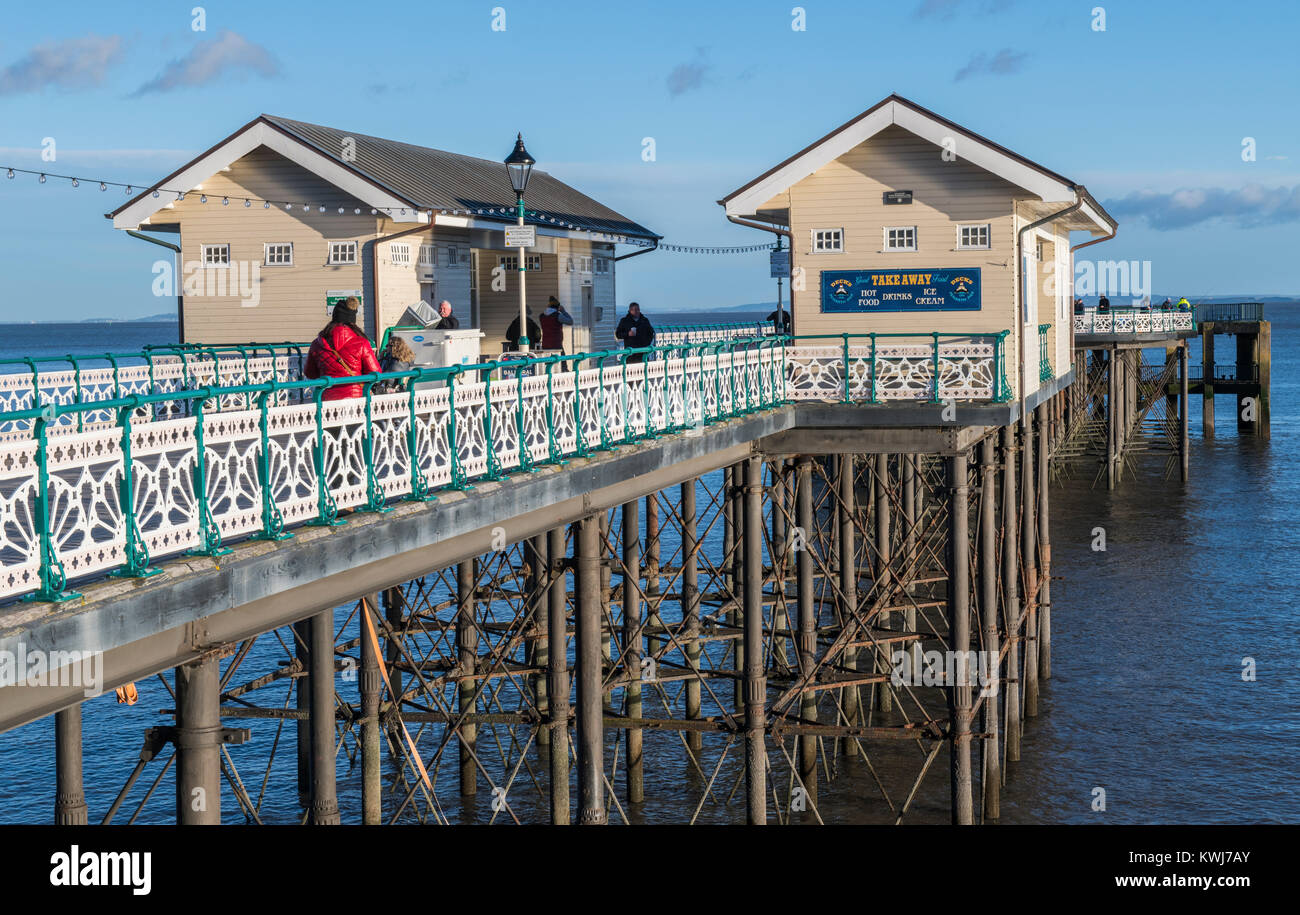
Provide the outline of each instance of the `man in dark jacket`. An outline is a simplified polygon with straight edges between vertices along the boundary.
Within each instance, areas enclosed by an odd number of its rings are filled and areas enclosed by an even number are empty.
[[[620,320],[615,333],[616,338],[623,341],[626,349],[640,349],[652,346],[655,338],[655,332],[649,320],[642,314],[638,303],[633,302],[629,305],[627,314]],[[627,356],[627,362],[632,363],[643,362],[645,353],[635,353]]]
[[[1097,311],[1100,313],[1109,313],[1110,309],[1110,301],[1108,297],[1103,294],[1099,299]]]
[[[520,320],[517,316],[508,327],[506,333],[507,346],[505,351],[515,351],[519,350],[520,330]],[[531,317],[531,310],[525,310],[527,334],[531,346],[541,340],[541,331],[538,325]]]
[[[452,330],[459,329],[460,326],[458,318],[453,314],[453,309],[451,303],[447,300],[442,300],[438,306],[438,310],[439,318],[434,328],[441,330]]]
[[[304,373],[308,379],[350,377],[379,372],[380,366],[370,342],[356,325],[359,304],[356,297],[349,297],[334,307],[330,323],[323,329],[310,347]],[[322,396],[322,400],[335,400],[364,396],[364,386],[359,383],[332,386]]]
[[[775,334],[780,335],[789,335],[791,330],[791,317],[789,312],[783,308],[779,308],[772,312],[767,316],[766,320],[773,328]]]

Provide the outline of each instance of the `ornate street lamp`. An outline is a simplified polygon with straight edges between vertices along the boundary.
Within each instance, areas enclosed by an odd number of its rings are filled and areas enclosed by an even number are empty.
[[[525,212],[524,195],[535,160],[526,150],[520,133],[511,154],[504,160],[511,186],[517,197],[517,217],[520,228],[525,225]],[[520,247],[518,257],[520,301],[520,336],[518,342],[518,350],[525,354],[529,352],[530,341],[527,335],[526,287],[526,247]]]

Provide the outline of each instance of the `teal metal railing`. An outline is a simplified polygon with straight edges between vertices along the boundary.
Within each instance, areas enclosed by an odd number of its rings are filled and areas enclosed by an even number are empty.
[[[1054,378],[1054,373],[1050,358],[1048,334],[1052,324],[1040,324],[1038,328],[1039,338],[1039,382],[1046,382]]]
[[[55,602],[73,596],[67,582],[107,572],[136,578],[154,573],[157,558],[185,552],[217,556],[240,538],[288,539],[296,525],[337,525],[341,511],[380,512],[395,500],[428,501],[444,490],[471,490],[478,480],[497,480],[686,430],[750,415],[796,400],[885,401],[1007,400],[1004,345],[1008,331],[995,334],[849,334],[797,338],[772,336],[549,356],[335,379],[268,379],[244,384],[198,386],[188,390],[128,393],[94,402],[39,402],[25,409],[0,412],[0,426],[18,431],[0,446],[0,491],[8,493],[7,524],[0,527],[0,596]],[[362,397],[329,400],[331,389],[361,383]],[[113,421],[90,428],[75,417],[108,412]],[[406,387],[393,393],[374,393],[376,383],[396,381]]]

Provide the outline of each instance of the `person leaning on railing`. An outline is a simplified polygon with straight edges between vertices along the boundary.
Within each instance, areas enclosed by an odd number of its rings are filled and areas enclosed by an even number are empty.
[[[352,377],[380,372],[379,362],[368,340],[356,324],[359,303],[356,297],[349,297],[334,307],[330,323],[324,327],[310,347],[304,373],[307,379]],[[332,386],[323,393],[322,400],[334,400],[364,396],[364,385],[359,383]]]

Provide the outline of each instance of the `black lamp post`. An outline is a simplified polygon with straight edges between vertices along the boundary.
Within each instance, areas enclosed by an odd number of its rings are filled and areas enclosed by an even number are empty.
[[[526,150],[520,132],[514,148],[508,157],[504,160],[511,186],[517,197],[517,217],[520,228],[525,225],[525,212],[524,195],[535,160]],[[526,289],[526,248],[521,246],[518,257],[520,304],[520,336],[518,342],[519,352],[529,353],[530,340],[527,335]]]

